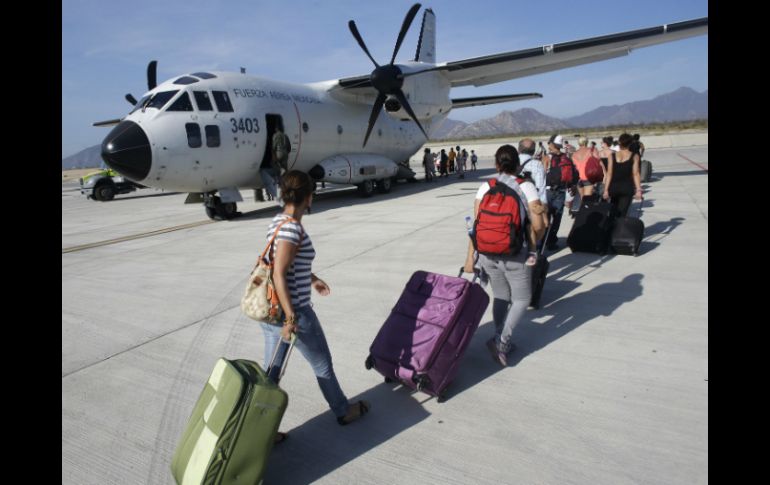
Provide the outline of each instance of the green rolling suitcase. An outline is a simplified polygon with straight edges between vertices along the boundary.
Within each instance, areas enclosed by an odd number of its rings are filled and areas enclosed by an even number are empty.
[[[183,485],[201,484],[222,485],[255,485],[261,482],[280,422],[288,404],[288,397],[257,363],[249,360],[228,360],[220,357],[194,408],[171,463],[172,474],[177,483]],[[296,338],[293,334],[279,378],[283,375]],[[271,360],[271,368],[280,347],[279,342]]]

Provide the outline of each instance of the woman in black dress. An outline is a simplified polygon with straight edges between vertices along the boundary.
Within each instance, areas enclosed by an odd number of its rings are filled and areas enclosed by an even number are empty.
[[[606,180],[603,197],[610,200],[614,207],[616,217],[625,217],[628,212],[632,199],[642,200],[642,194],[640,171],[640,158],[638,154],[633,154],[629,149],[634,137],[625,132],[619,138],[620,151],[610,155]]]

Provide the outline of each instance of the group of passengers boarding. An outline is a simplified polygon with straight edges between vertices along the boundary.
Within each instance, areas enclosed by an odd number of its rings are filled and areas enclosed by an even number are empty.
[[[504,144],[494,153],[496,176],[480,185],[474,200],[475,233],[469,244],[463,270],[468,273],[481,270],[492,286],[495,334],[486,344],[495,362],[506,367],[510,353],[517,348],[512,340],[513,331],[528,307],[532,292],[532,268],[537,260],[536,249],[540,243],[552,250],[558,248],[556,235],[563,210],[576,193],[591,197],[597,185],[602,187],[600,196],[611,201],[619,217],[626,214],[632,198],[641,199],[639,166],[642,144],[624,132],[617,141],[618,148],[613,150],[613,137],[603,138],[601,150],[589,147],[586,137],[580,137],[574,153],[561,152],[567,144],[559,134],[548,139],[547,150],[529,138],[521,140],[517,148]],[[280,176],[280,192],[276,191],[282,202],[282,212],[273,218],[266,235],[269,241],[277,230],[276,243],[268,256],[274,265],[273,279],[284,314],[283,324],[261,323],[265,340],[265,363],[277,348],[278,362],[283,362],[290,336],[296,334],[296,346],[312,367],[323,395],[340,425],[346,425],[363,417],[372,406],[366,401],[350,402],[343,392],[333,369],[331,354],[320,323],[311,305],[311,288],[323,297],[330,294],[330,286],[311,272],[316,253],[311,238],[302,225],[302,218],[312,205],[315,184],[308,174],[293,169]],[[484,240],[485,223],[482,215],[490,213],[484,206],[495,196],[500,203],[508,203],[513,218],[518,225],[520,241],[514,242],[520,250],[510,255],[481,254],[477,248],[496,241]],[[441,149],[441,173],[446,175],[450,156],[459,172],[464,171],[468,152],[458,146],[447,155]],[[433,178],[434,157],[426,147],[423,160],[428,181]],[[271,368],[271,378],[276,379],[280,372],[279,365]],[[279,432],[274,441],[281,442],[288,435]],[[477,161],[475,151],[471,150],[474,169]],[[550,224],[548,241],[542,240]]]
[[[537,260],[535,251],[539,241],[550,250],[558,250],[557,235],[564,207],[569,207],[575,194],[580,194],[583,199],[600,197],[612,203],[615,217],[626,217],[632,199],[642,200],[640,173],[641,156],[644,147],[636,136],[623,133],[617,140],[618,150],[613,149],[613,137],[603,138],[601,151],[589,145],[587,137],[579,137],[578,148],[571,153],[562,151],[568,144],[558,133],[549,138],[546,150],[539,150],[534,141],[528,138],[520,141],[517,151],[511,144],[500,147],[495,154],[495,166],[497,173],[493,180],[482,184],[474,201],[475,229],[482,228],[479,213],[486,201],[485,194],[498,184],[505,184],[521,201],[521,217],[530,222],[523,225],[529,250],[510,255],[481,254],[479,248],[484,235],[477,234],[469,245],[464,268],[468,274],[480,269],[488,276],[494,297],[493,308],[495,336],[486,343],[493,359],[503,366],[507,366],[507,357],[516,348],[511,339],[514,329],[528,307],[532,291],[532,268]],[[597,185],[602,186],[600,194],[593,193]],[[541,240],[549,225],[547,240]]]

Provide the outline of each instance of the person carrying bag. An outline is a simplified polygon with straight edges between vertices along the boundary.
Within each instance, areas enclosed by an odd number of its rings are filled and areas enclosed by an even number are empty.
[[[288,222],[299,223],[294,219],[289,217],[278,225],[278,227],[259,258],[251,274],[243,297],[241,301],[241,308],[244,314],[257,321],[273,323],[279,323],[283,318],[283,312],[273,280],[273,264],[272,257],[269,262],[264,258],[273,246],[281,226]]]

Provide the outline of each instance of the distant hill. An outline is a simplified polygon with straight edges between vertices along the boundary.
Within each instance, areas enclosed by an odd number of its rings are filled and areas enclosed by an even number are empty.
[[[652,123],[674,121],[683,121],[708,118],[708,90],[698,93],[689,87],[682,87],[670,93],[664,94],[653,99],[628,103],[622,105],[604,106],[578,116],[564,119],[566,122],[573,126],[582,128],[645,123]]]
[[[448,119],[444,123],[432,137],[433,140],[456,138],[474,138],[519,133],[547,131],[556,131],[571,128],[568,124],[561,120],[547,116],[531,108],[525,108],[515,111],[504,111],[492,118],[483,119],[469,124]]]
[[[101,157],[101,145],[94,145],[66,158],[62,159],[62,170],[65,170],[79,168],[96,168],[100,167],[103,161]]]
[[[448,139],[453,138],[456,136],[453,134],[461,132],[464,128],[468,126],[468,123],[463,122],[454,120],[447,118],[442,123],[436,131],[431,138],[434,139]]]

